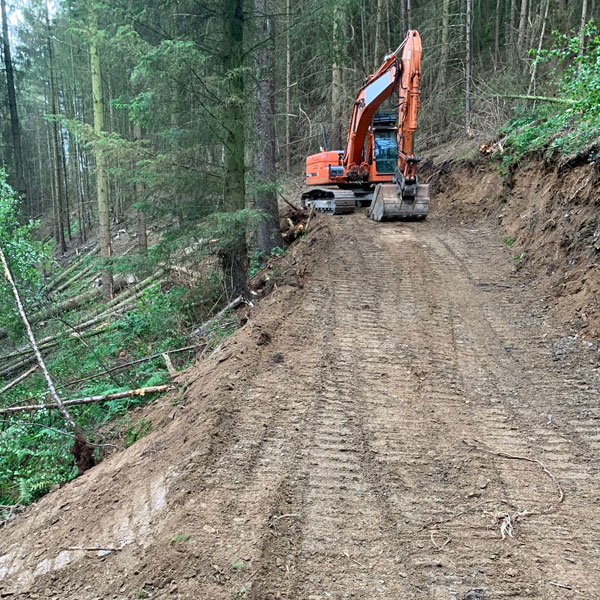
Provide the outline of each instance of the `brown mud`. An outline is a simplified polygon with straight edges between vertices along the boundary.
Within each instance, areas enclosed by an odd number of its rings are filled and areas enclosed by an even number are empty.
[[[270,294],[245,315],[245,324],[216,351],[180,376],[181,391],[148,408],[155,431],[124,451],[115,453],[74,481],[44,498],[0,530],[0,597],[56,600],[162,598],[225,600],[410,599],[599,598],[600,507],[599,354],[595,345],[570,332],[548,298],[549,283],[528,264],[515,268],[513,257],[527,233],[516,227],[514,248],[508,249],[497,226],[499,199],[491,198],[487,220],[480,217],[482,207],[454,210],[448,176],[438,182],[440,198],[426,223],[373,223],[361,215],[315,218],[311,232],[280,260]]]

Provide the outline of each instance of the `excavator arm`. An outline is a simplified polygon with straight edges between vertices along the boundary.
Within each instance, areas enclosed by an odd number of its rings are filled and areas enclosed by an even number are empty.
[[[417,31],[409,30],[403,43],[384,61],[375,74],[368,77],[366,83],[359,91],[355,100],[343,160],[344,172],[348,180],[365,180],[369,175],[369,166],[362,158],[365,141],[376,111],[395,91],[398,96],[398,168],[405,178],[413,177],[417,161],[412,155],[412,136],[417,127],[417,117],[419,108],[420,88],[420,68],[422,49],[420,37]]]

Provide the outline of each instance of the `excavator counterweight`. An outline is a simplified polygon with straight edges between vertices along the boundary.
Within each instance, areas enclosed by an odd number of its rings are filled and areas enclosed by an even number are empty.
[[[412,154],[413,135],[416,130],[420,96],[421,39],[417,31],[409,30],[402,44],[386,58],[377,71],[368,77],[355,98],[345,150],[327,151],[325,135],[322,151],[306,158],[306,184],[312,188],[302,194],[302,205],[331,214],[351,213],[356,207],[371,205],[366,214],[374,220],[401,218],[425,218],[429,209],[429,186],[419,183],[416,171],[420,159]],[[378,113],[379,106],[393,95],[397,95],[397,110],[393,113]]]

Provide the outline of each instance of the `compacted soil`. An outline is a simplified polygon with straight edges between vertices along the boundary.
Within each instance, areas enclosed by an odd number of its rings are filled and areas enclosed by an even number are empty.
[[[155,431],[37,503],[0,530],[0,597],[75,599],[191,598],[198,599],[400,599],[600,598],[600,404],[600,356],[594,343],[563,331],[537,285],[516,268],[498,230],[435,216],[418,223],[373,223],[362,214],[315,219],[312,232],[280,261],[280,285],[251,312],[245,325],[216,351],[179,377],[180,390],[147,409]]]

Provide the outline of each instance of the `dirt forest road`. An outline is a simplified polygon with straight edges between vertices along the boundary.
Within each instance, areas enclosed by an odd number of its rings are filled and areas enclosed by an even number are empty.
[[[376,224],[358,215],[318,218],[313,233],[285,258],[291,271],[307,272],[296,284],[276,290],[214,357],[189,370],[185,406],[164,406],[168,424],[46,499],[3,529],[0,556],[0,590],[19,592],[26,598],[169,598],[287,600],[400,599],[600,598],[600,428],[598,351],[552,324],[546,299],[517,271],[496,230],[432,218],[425,222]],[[118,552],[81,551],[85,548],[120,547]]]

